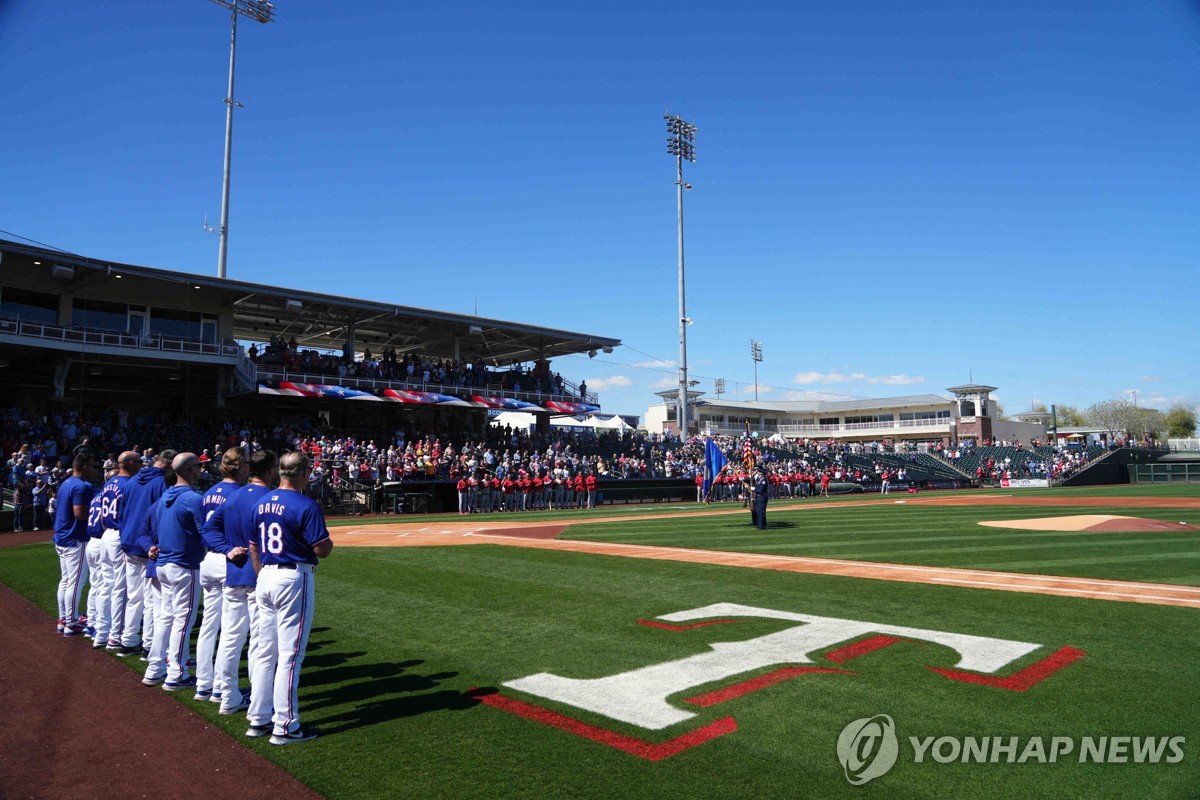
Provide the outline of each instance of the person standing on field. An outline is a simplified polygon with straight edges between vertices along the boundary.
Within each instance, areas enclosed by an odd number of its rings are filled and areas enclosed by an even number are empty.
[[[262,495],[251,511],[253,534],[248,551],[258,573],[257,595],[262,643],[255,663],[251,668],[252,695],[248,716],[252,732],[272,723],[271,745],[281,746],[306,741],[319,736],[319,730],[301,727],[297,701],[300,672],[311,629],[315,596],[315,571],[318,560],[328,557],[333,548],[321,509],[315,501],[304,495],[312,472],[308,457],[299,451],[284,455],[279,462],[280,487]]]

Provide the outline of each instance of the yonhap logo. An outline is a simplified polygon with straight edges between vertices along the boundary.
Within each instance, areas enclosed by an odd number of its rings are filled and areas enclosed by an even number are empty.
[[[898,757],[899,747],[894,721],[888,715],[881,714],[856,720],[844,727],[837,741],[837,752],[848,782],[853,785],[861,785],[888,772],[894,765]]]

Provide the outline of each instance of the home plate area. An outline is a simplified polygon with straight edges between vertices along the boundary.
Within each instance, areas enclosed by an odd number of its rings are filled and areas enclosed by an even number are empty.
[[[1063,532],[1148,532],[1198,530],[1197,526],[1183,523],[1148,518],[1113,515],[1070,515],[1019,520],[985,521],[977,523],[982,526],[1024,530]]]

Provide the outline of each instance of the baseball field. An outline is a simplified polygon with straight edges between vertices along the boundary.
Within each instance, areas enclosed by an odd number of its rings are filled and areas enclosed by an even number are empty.
[[[140,686],[139,668],[53,632],[57,562],[49,542],[0,538],[0,609],[21,628],[1,650],[0,797],[128,797],[110,771],[77,768],[96,749],[145,789],[188,758],[184,796],[213,796],[228,779],[248,797],[310,791],[332,798],[868,798],[1200,798],[1200,672],[1194,655],[1200,624],[1200,486],[1135,487],[942,493],[771,502],[766,532],[752,529],[741,506],[634,506],[559,513],[332,520],[336,549],[317,575],[316,618],[300,689],[302,720],[323,730],[315,741],[282,749],[244,738],[245,720],[217,715],[215,706]]]

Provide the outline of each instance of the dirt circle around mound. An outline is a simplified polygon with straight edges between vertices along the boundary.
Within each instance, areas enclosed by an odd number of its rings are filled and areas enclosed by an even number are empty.
[[[1063,516],[1013,520],[979,521],[980,526],[1009,529],[1052,532],[1127,532],[1132,533],[1200,530],[1198,526],[1185,523],[1150,518],[1115,515],[1069,515]]]

